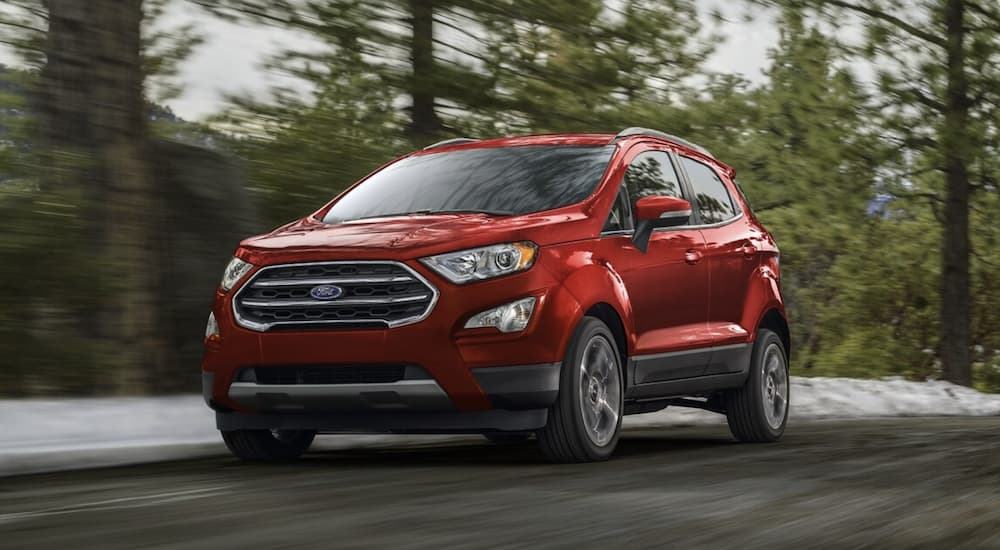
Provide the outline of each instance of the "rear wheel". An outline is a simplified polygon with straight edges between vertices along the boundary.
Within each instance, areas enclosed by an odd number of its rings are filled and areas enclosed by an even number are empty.
[[[555,462],[589,462],[609,459],[617,444],[621,425],[624,388],[620,356],[613,335],[605,324],[596,318],[585,317],[575,331],[562,365],[559,394],[556,403],[550,406],[547,425],[538,432],[539,445],[549,459]]]
[[[233,455],[242,460],[251,461],[266,461],[289,460],[300,457],[310,446],[316,434],[312,431],[284,430],[236,430],[222,432],[223,439],[227,447]]]
[[[778,440],[785,430],[789,408],[789,382],[787,358],[781,339],[772,331],[762,328],[757,335],[751,358],[750,372],[743,387],[727,392],[726,403],[728,425],[734,437],[743,442],[772,442]]]

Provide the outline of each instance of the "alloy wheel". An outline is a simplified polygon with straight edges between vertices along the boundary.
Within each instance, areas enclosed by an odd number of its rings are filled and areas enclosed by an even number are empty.
[[[617,429],[621,408],[621,378],[613,346],[603,335],[595,336],[588,342],[580,363],[581,374],[580,381],[580,409],[585,430],[590,440],[599,447],[607,445],[612,439]]]

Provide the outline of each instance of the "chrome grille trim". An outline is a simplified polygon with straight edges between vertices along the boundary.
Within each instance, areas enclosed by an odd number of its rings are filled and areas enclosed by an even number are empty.
[[[240,303],[247,307],[270,308],[315,307],[319,308],[352,305],[371,305],[398,304],[425,301],[432,297],[429,293],[421,295],[395,298],[369,298],[339,299],[331,301],[300,300],[253,301],[245,300]]]
[[[412,277],[406,276],[384,277],[376,277],[345,277],[321,278],[294,280],[260,281],[253,283],[252,287],[259,288],[267,288],[288,286],[309,285],[327,285],[350,284],[379,284],[409,282],[416,280]]]
[[[391,328],[409,325],[422,321],[432,313],[440,294],[437,288],[423,276],[406,264],[396,261],[365,260],[361,261],[334,261],[279,264],[262,267],[234,291],[232,299],[232,309],[237,325],[260,333],[279,326],[300,326],[347,325],[373,327],[381,326]],[[420,283],[426,290],[417,296],[360,298],[349,298],[328,301],[314,300],[276,300],[258,299],[242,300],[242,295],[252,289],[279,289],[298,286],[314,286],[328,284],[395,284]],[[424,302],[428,302],[421,314],[399,319],[362,318],[315,320],[297,320],[261,322],[250,319],[241,313],[240,308],[268,309],[305,307],[319,309],[340,306],[402,306]],[[276,270],[302,267],[306,268],[324,266],[391,266],[404,270],[408,275],[395,275],[381,276],[290,278],[286,279],[258,280],[263,274]]]

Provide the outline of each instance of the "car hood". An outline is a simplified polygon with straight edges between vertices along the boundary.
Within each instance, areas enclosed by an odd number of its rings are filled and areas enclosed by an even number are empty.
[[[579,213],[499,217],[480,214],[417,215],[367,219],[334,224],[327,224],[310,217],[282,227],[270,233],[245,240],[240,246],[250,255],[292,254],[306,261],[313,260],[309,256],[325,256],[335,251],[339,257],[358,259],[367,257],[374,258],[410,259],[433,254],[477,246],[522,240],[530,240],[541,246],[580,238],[589,231],[590,219]]]

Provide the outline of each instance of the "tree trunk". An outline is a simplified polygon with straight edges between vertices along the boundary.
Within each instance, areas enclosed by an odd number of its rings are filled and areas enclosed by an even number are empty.
[[[434,0],[409,0],[412,18],[412,31],[411,52],[412,74],[410,89],[412,99],[411,120],[408,132],[416,145],[425,145],[437,139],[445,128],[435,109],[435,96],[433,42],[433,28]]]
[[[58,152],[70,149],[83,149],[89,147],[92,139],[91,130],[87,115],[87,107],[91,93],[88,55],[90,42],[86,29],[92,18],[86,3],[70,0],[45,0],[44,4],[48,12],[49,31],[46,36],[45,52],[47,61],[41,72],[41,83],[35,90],[37,108],[41,122],[38,134],[41,149],[48,167],[54,169],[58,167]],[[49,174],[48,180],[56,179]]]
[[[101,368],[106,369],[112,387],[120,393],[145,392],[170,361],[170,348],[159,317],[158,297],[160,264],[155,238],[161,224],[149,162],[149,146],[141,56],[142,0],[46,0],[50,23],[47,41],[47,64],[42,73],[40,100],[40,132],[60,168],[49,173],[45,185],[74,186],[74,196],[78,197],[88,251],[100,268],[94,273],[78,272],[77,276],[90,278],[104,299],[91,311],[78,312],[83,324],[82,331],[95,341]]]
[[[970,328],[969,203],[970,199],[969,172],[969,154],[971,147],[968,132],[970,103],[968,78],[966,72],[965,47],[966,29],[964,23],[965,0],[945,0],[945,20],[947,28],[947,53],[948,85],[941,143],[944,156],[946,176],[946,201],[944,207],[944,230],[942,243],[941,306],[941,357],[943,378],[954,383],[969,386],[972,382],[970,358]]]

